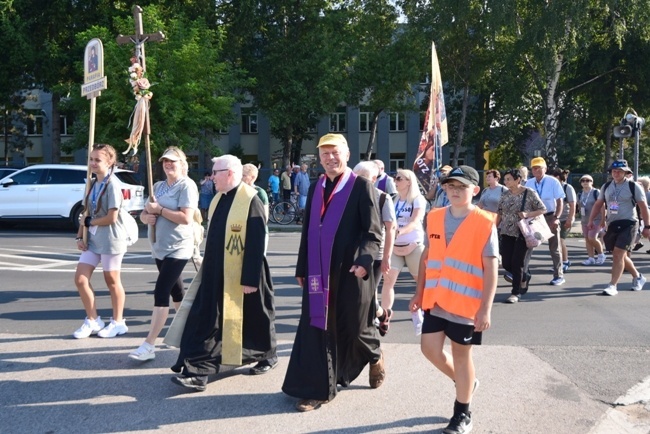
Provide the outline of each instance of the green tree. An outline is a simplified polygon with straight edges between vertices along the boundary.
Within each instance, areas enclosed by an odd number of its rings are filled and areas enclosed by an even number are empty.
[[[343,9],[334,9],[334,2],[325,0],[307,0],[300,2],[288,0],[234,0],[227,2],[222,2],[218,10],[219,16],[225,27],[228,39],[226,52],[230,60],[247,71],[254,81],[244,89],[252,98],[256,108],[270,119],[272,135],[283,142],[283,165],[292,163],[292,154],[300,154],[294,145],[309,137],[320,117],[335,110],[338,104],[344,103],[350,70],[349,30],[348,13]]]
[[[152,152],[160,152],[166,147],[172,145],[180,146],[187,150],[201,149],[212,154],[219,152],[210,147],[219,130],[227,128],[233,121],[232,106],[237,101],[236,94],[237,89],[247,85],[242,73],[220,59],[222,35],[208,26],[205,20],[198,18],[190,20],[181,13],[171,18],[164,17],[156,6],[144,8],[143,19],[144,31],[162,30],[167,36],[166,42],[146,44],[147,64],[147,76],[152,84],[153,97],[150,111]],[[115,19],[115,31],[102,27],[94,27],[77,35],[77,46],[81,47],[94,37],[102,38],[105,54],[105,71],[110,88],[102,93],[97,105],[96,142],[118,143],[118,149],[126,146],[124,140],[129,136],[130,130],[127,125],[135,102],[128,79],[128,69],[133,47],[118,46],[115,40],[116,33],[129,34],[133,32],[133,17],[126,15]],[[85,146],[89,121],[87,110],[88,102],[74,93],[69,104],[82,115],[76,117],[75,128],[75,137],[69,146],[76,148]],[[77,61],[77,68],[83,71],[83,65]]]
[[[424,80],[425,75],[422,71],[422,63],[427,64],[425,52],[417,52],[418,47],[414,39],[414,33],[405,31],[405,27],[398,22],[399,14],[394,2],[387,0],[359,0],[351,2],[350,9],[352,38],[355,42],[353,46],[350,81],[350,90],[346,100],[354,104],[361,102],[364,111],[372,113],[369,126],[370,132],[365,154],[368,160],[372,158],[377,129],[378,118],[386,111],[399,113],[409,110],[419,110],[413,95],[417,89],[414,85]]]
[[[520,1],[504,2],[505,7],[501,10],[505,32],[503,37],[512,43],[504,76],[508,84],[517,83],[504,99],[507,103],[504,110],[522,112],[511,108],[516,106],[523,107],[522,101],[526,102],[530,115],[519,119],[529,125],[538,124],[545,137],[543,148],[550,166],[558,166],[557,152],[562,112],[571,95],[591,82],[602,82],[603,77],[612,73],[612,69],[591,70],[588,76],[583,75],[581,83],[574,80],[580,60],[596,43],[604,40],[620,48],[631,27],[636,26],[641,16],[647,19],[648,12],[641,10],[643,1],[638,2],[630,9],[627,4],[614,4],[599,0],[580,0],[571,2],[550,2]]]
[[[489,93],[492,76],[499,70],[500,47],[489,3],[474,0],[463,2],[452,0],[439,0],[435,2],[425,3],[406,1],[404,5],[409,22],[409,32],[415,33],[420,48],[422,63],[428,67],[428,62],[422,62],[432,40],[436,43],[442,78],[445,84],[445,99],[450,139],[453,144],[452,165],[457,166],[461,148],[475,148],[477,157],[482,158],[483,143],[487,139],[483,125],[485,115],[491,116],[490,110],[483,112],[482,100],[479,95]]]

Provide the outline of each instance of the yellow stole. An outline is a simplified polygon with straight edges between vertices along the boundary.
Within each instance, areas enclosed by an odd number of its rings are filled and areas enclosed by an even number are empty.
[[[226,228],[224,252],[224,294],[222,314],[223,319],[222,338],[222,364],[229,365],[242,366],[243,315],[243,302],[244,296],[241,282],[244,248],[246,237],[246,225],[251,201],[257,194],[256,190],[242,182],[238,187],[226,221]],[[204,262],[184,297],[180,310],[176,315],[166,335],[164,342],[169,345],[179,347],[186,319],[201,281],[203,266],[210,266]],[[211,220],[214,211],[223,194],[219,192],[211,202],[208,213],[208,219]]]
[[[243,311],[244,296],[241,283],[244,249],[246,238],[246,225],[251,201],[257,194],[256,190],[242,182],[238,188],[227,218],[224,255],[224,277],[222,321],[222,364],[229,365],[242,366]],[[220,192],[211,203],[210,210],[214,211],[222,195]]]

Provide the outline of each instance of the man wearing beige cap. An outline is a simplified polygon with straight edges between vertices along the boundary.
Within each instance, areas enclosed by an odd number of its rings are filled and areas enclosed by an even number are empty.
[[[545,160],[541,157],[536,157],[531,160],[531,166],[533,177],[526,182],[525,186],[536,190],[546,208],[547,212],[544,216],[554,236],[549,239],[549,249],[553,263],[554,278],[549,283],[556,286],[565,284],[562,256],[560,248],[560,223],[559,218],[563,209],[563,200],[565,196],[561,183],[554,177],[546,175],[547,167]]]
[[[295,275],[303,291],[301,315],[286,375],[282,388],[284,393],[299,398],[296,409],[303,412],[314,410],[335,398],[338,385],[346,387],[359,376],[365,366],[370,363],[369,380],[371,389],[381,386],[385,377],[384,361],[377,329],[373,326],[376,313],[373,262],[378,253],[381,237],[381,224],[377,208],[374,187],[371,182],[354,174],[347,166],[350,154],[346,139],[341,134],[327,134],[320,139],[318,146],[320,162],[326,173],[309,188]]]

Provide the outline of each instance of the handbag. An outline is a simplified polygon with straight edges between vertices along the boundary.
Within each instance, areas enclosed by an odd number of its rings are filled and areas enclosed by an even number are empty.
[[[527,248],[535,248],[553,236],[553,234],[543,216],[537,216],[535,217],[531,217],[523,218],[518,221],[518,226],[526,242]],[[520,211],[524,211],[525,202],[528,190],[525,190]]]
[[[418,245],[418,243],[417,242],[413,242],[405,245],[394,245],[393,248],[393,253],[397,256],[407,256],[415,250]]]

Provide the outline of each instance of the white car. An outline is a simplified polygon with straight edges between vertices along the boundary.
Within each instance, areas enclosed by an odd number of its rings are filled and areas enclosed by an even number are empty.
[[[41,164],[24,168],[0,179],[0,224],[4,222],[19,222],[27,220],[67,220],[78,229],[79,219],[83,211],[82,202],[85,190],[87,171],[87,166],[79,165]],[[115,178],[112,182],[117,182],[121,189],[125,200],[124,206],[127,211],[133,215],[139,214],[144,207],[144,187],[139,185],[133,176],[133,172],[121,169],[116,169],[114,174]]]

